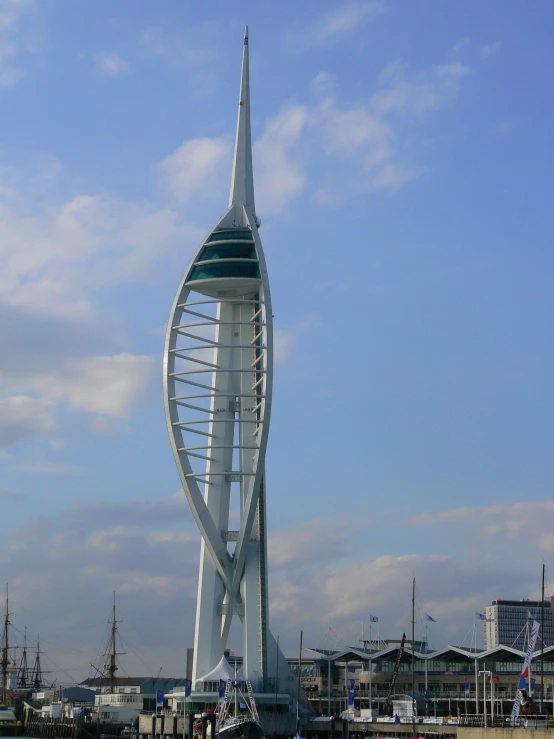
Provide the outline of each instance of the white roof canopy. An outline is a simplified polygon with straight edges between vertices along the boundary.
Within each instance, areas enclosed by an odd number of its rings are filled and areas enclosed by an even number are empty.
[[[199,678],[200,681],[205,682],[222,680],[226,681],[234,678],[234,672],[224,655],[219,663],[210,672]]]

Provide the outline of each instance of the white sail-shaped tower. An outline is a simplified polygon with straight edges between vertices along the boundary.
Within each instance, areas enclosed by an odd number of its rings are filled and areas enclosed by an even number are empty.
[[[243,630],[243,675],[259,690],[268,674],[268,616],[266,562],[265,465],[272,387],[272,314],[267,271],[255,212],[250,123],[248,36],[245,32],[235,148],[228,209],[202,241],[188,265],[173,303],[166,333],[163,374],[165,414],[173,452],[185,493],[202,536],[194,644],[193,685],[217,666],[223,657],[232,618],[239,617]]]

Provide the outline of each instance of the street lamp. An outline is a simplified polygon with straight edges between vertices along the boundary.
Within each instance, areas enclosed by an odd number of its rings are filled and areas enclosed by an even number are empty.
[[[486,702],[486,677],[489,676],[489,680],[493,679],[492,678],[492,671],[488,670],[481,670],[478,674],[483,676],[483,703],[484,711],[483,709],[484,721],[484,727],[487,727]],[[493,715],[492,692],[491,688],[491,725],[493,721]]]
[[[327,666],[328,667],[327,672],[327,690],[328,716],[331,716],[331,661],[331,657],[332,656],[328,655]]]

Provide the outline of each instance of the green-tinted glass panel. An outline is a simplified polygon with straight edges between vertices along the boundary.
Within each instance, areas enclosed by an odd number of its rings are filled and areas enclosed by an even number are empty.
[[[235,240],[233,239],[246,240],[253,241],[253,236],[251,231],[247,230],[226,230],[212,233],[207,240],[207,243],[216,241]]]
[[[255,247],[253,243],[224,243],[216,246],[206,246],[202,251],[197,261],[204,261],[220,259],[230,259],[234,258],[247,259],[257,259]]]
[[[258,262],[225,262],[219,261],[197,266],[194,267],[188,281],[205,279],[234,277],[243,278],[260,278],[260,272]]]

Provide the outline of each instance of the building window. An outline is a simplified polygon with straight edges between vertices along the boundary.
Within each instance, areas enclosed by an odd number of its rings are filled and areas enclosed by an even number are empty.
[[[254,244],[244,243],[226,243],[224,244],[204,247],[197,262],[209,261],[213,260],[238,258],[245,259],[257,259],[256,250]]]
[[[232,240],[237,240],[235,239],[253,241],[253,236],[251,231],[245,230],[228,230],[226,231],[221,231],[212,233],[207,240],[207,243],[210,242]]]
[[[189,281],[208,279],[229,278],[243,278],[260,279],[260,270],[257,262],[219,261],[197,266],[194,267],[189,277]]]

